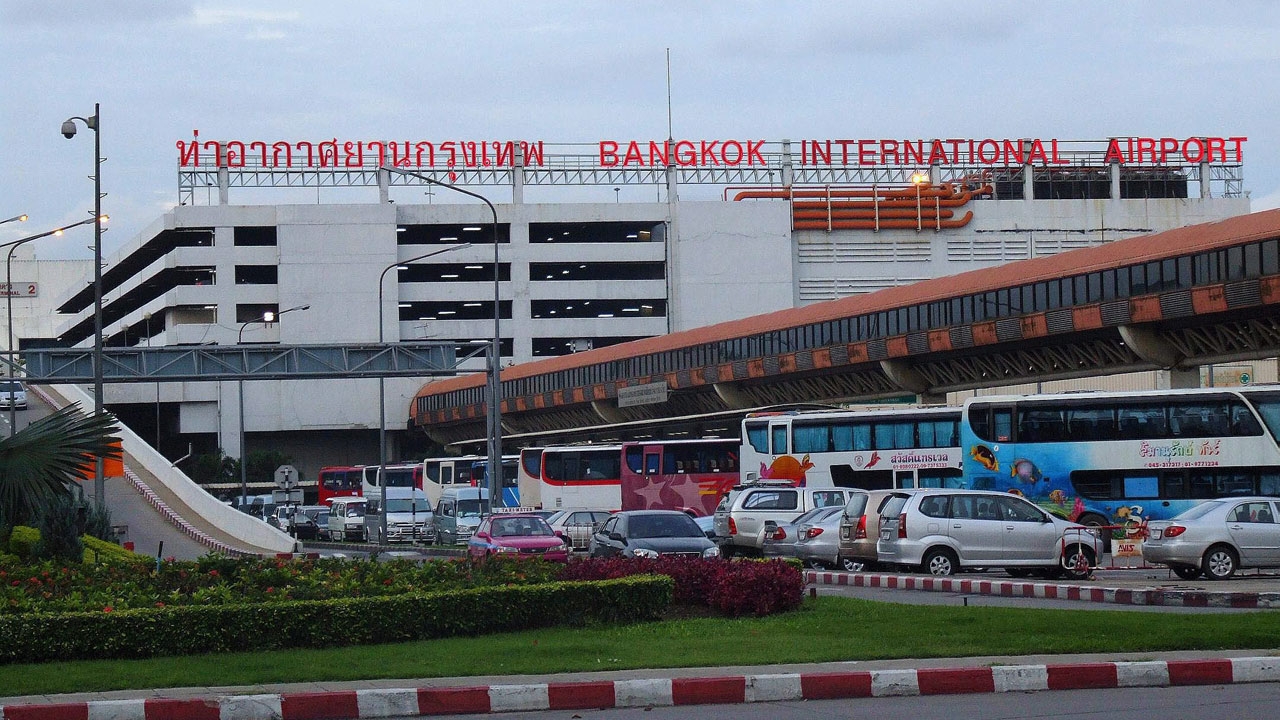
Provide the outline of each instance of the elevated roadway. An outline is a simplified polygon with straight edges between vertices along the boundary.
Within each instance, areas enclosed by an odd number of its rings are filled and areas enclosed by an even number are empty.
[[[213,552],[237,555],[271,555],[294,550],[295,539],[220,502],[175,468],[121,423],[118,434],[123,438],[125,478],[106,478],[104,499],[111,513],[113,525],[126,527],[121,540],[132,542],[137,553],[189,560]],[[19,412],[19,428],[73,402],[78,402],[82,408],[92,408],[92,400],[76,386],[29,386],[29,409]],[[92,496],[92,483],[85,483],[86,495]]]

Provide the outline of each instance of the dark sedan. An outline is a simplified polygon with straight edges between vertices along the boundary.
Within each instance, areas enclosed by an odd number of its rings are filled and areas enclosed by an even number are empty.
[[[688,514],[678,511],[640,510],[615,513],[590,537],[589,552],[592,557],[608,557],[612,556],[654,558],[661,556],[673,556],[715,558],[720,556],[718,548]]]

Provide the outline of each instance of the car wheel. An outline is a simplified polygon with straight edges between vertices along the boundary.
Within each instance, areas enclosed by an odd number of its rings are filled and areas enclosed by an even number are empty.
[[[841,557],[838,560],[838,568],[847,572],[862,572],[866,570],[866,563],[851,558]]]
[[[1023,578],[1027,577],[1031,574],[1031,570],[1024,568],[1007,568],[1006,572],[1010,577],[1017,578]]]
[[[1095,560],[1093,551],[1089,548],[1079,545],[1071,545],[1062,557],[1061,563],[1063,572],[1068,579],[1077,580],[1082,580],[1090,577]]]
[[[929,551],[923,558],[922,567],[925,573],[937,576],[947,576],[955,574],[958,568],[958,561],[953,553],[949,550],[938,548]]]
[[[361,532],[361,540],[366,543],[370,541],[369,531],[366,526]]]
[[[1225,545],[1216,545],[1209,548],[1204,555],[1202,560],[1201,569],[1206,577],[1211,580],[1222,580],[1230,578],[1237,569],[1239,560],[1237,555],[1233,549]]]
[[[1184,580],[1196,580],[1202,573],[1201,569],[1195,566],[1181,565],[1172,565],[1171,568],[1175,575]]]

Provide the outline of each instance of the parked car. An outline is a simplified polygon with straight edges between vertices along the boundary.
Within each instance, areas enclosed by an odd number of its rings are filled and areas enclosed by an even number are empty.
[[[835,566],[847,571],[872,570],[876,568],[878,559],[876,546],[879,539],[879,530],[882,520],[881,511],[894,495],[905,496],[910,490],[856,490],[850,493],[850,497],[841,514],[839,530],[839,553]]]
[[[841,510],[841,506],[828,506],[813,509],[800,515],[791,521],[778,523],[771,520],[767,521],[761,548],[761,555],[765,557],[797,557],[796,549],[800,534],[800,528],[802,524],[810,523]]]
[[[1147,522],[1148,536],[1142,544],[1142,556],[1146,562],[1168,565],[1180,578],[1194,579],[1202,574],[1210,580],[1229,579],[1239,568],[1280,567],[1280,499],[1269,497],[1232,497],[1206,501],[1191,508],[1169,520]]]
[[[578,509],[565,509],[554,512],[546,521],[555,533],[569,541],[572,550],[587,550],[591,536],[597,528],[610,517],[611,513],[606,510]]]
[[[535,557],[558,562],[568,562],[569,548],[567,541],[556,534],[550,525],[539,516],[528,513],[492,515],[483,520],[467,543],[469,556],[479,558],[500,554],[508,554],[521,557]]]
[[[881,525],[877,553],[880,562],[921,569],[933,575],[950,575],[967,568],[1005,568],[1017,577],[1037,570],[1053,576],[1067,575],[1077,579],[1087,577],[1101,554],[1101,541],[1093,530],[1050,514],[1021,497],[1006,493],[970,490],[915,491],[893,496],[882,510],[885,520]]]
[[[27,393],[25,387],[20,381],[12,380],[2,380],[0,383],[0,408],[9,409],[26,409],[28,405]]]
[[[487,488],[465,486],[445,488],[438,503],[433,518],[436,532],[433,541],[447,545],[465,544],[480,523],[482,517],[490,513],[489,492]]]
[[[300,506],[290,519],[290,533],[300,540],[322,538],[322,527],[324,532],[323,536],[327,537],[327,523],[330,507],[323,505],[315,506]]]
[[[845,505],[851,490],[842,488],[810,488],[795,487],[790,481],[762,481],[755,483],[736,486],[723,498],[714,515],[717,541],[726,557],[737,553],[761,554],[769,522],[775,525],[790,522],[804,513],[815,508]]]
[[[270,525],[288,533],[290,528],[291,519],[298,506],[297,505],[276,505],[266,520]]]
[[[695,522],[708,538],[714,540],[716,536],[714,526],[714,516],[708,515],[693,518]]]
[[[658,510],[638,510],[614,513],[590,539],[589,552],[592,557],[632,557],[655,558],[663,556],[714,558],[721,555],[716,543],[709,539],[688,514],[680,511]]]
[[[797,520],[796,527],[797,538],[794,551],[796,557],[808,566],[827,569],[841,567],[839,533],[844,507],[821,508],[817,513],[801,522]]]
[[[330,539],[339,541],[360,539],[363,535],[366,498],[355,496],[349,497],[336,497],[331,500],[328,522],[328,535]]]
[[[363,521],[363,540],[380,544],[390,542],[413,542],[417,541],[434,542],[435,536],[434,517],[430,503],[423,491],[413,488],[388,487],[385,512],[383,511],[381,493],[367,499]],[[386,533],[384,538],[382,526],[385,513]]]

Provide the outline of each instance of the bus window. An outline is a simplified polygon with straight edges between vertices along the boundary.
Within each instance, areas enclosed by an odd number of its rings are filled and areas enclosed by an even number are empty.
[[[748,443],[758,452],[768,454],[768,428],[767,423],[747,423],[745,426],[745,434]]]
[[[650,475],[657,474],[659,470],[660,456],[658,453],[645,454],[645,459],[644,470],[645,474]]]
[[[1124,480],[1124,497],[1127,499],[1154,499],[1159,497],[1159,481],[1158,477],[1144,476],[1142,477],[1126,477]]]
[[[776,455],[784,454],[788,453],[787,426],[780,424],[771,427],[772,447],[772,453]]]

